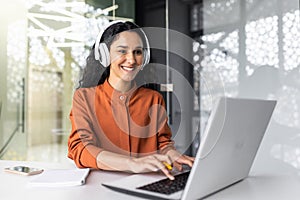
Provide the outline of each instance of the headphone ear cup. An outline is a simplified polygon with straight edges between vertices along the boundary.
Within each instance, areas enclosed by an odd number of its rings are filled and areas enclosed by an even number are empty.
[[[99,46],[99,50],[100,56],[99,61],[103,67],[108,67],[110,64],[110,59],[109,50],[106,44],[104,43],[100,43]]]
[[[149,49],[145,49],[144,51],[143,58],[143,63],[141,69],[142,71],[144,67],[144,66],[148,64],[149,64],[150,60],[150,56],[148,50]]]

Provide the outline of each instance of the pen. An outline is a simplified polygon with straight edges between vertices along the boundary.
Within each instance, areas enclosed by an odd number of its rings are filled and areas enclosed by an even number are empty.
[[[162,162],[166,167],[168,170],[172,170],[172,166],[166,162]]]

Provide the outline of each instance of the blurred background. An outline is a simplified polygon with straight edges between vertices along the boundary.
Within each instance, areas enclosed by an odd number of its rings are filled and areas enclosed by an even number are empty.
[[[0,123],[0,159],[13,160],[28,160],[67,163],[67,140],[70,129],[69,115],[73,93],[77,85],[79,76],[85,65],[85,60],[98,33],[110,21],[122,19],[132,21],[143,27],[159,28],[156,34],[150,34],[154,29],[145,29],[151,46],[160,43],[159,47],[151,49],[152,56],[150,65],[146,68],[159,84],[153,88],[162,93],[166,101],[169,120],[176,142],[176,148],[193,156],[197,150],[208,117],[217,96],[224,96],[269,99],[276,99],[278,103],[254,164],[253,170],[284,172],[300,174],[300,43],[299,0],[127,0],[10,0],[0,7]]]

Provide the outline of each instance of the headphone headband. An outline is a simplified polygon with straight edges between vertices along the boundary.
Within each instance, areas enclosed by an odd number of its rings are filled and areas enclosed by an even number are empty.
[[[102,31],[99,32],[96,39],[94,52],[95,58],[95,60],[98,60],[102,66],[107,67],[110,65],[110,57],[108,48],[106,44],[104,43],[100,43],[100,41],[102,37],[104,32],[111,26],[118,23],[124,23],[127,21],[120,20],[116,20],[107,24]],[[146,43],[146,49],[144,55],[143,63],[141,69],[143,69],[143,67],[149,63],[150,59],[150,48],[148,39],[145,33],[141,28],[138,28],[143,35]]]

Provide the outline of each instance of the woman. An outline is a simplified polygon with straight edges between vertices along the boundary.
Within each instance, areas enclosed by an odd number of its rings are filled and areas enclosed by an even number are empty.
[[[74,160],[78,167],[83,167],[96,168],[104,170],[124,171],[134,173],[141,173],[161,170],[169,179],[175,179],[170,172],[169,164],[182,171],[182,164],[192,166],[194,158],[182,155],[174,149],[174,143],[171,139],[171,132],[167,123],[167,119],[164,100],[160,94],[153,90],[142,87],[137,87],[136,83],[134,79],[139,72],[149,61],[150,54],[148,41],[146,35],[138,26],[131,22],[113,22],[99,35],[93,49],[87,59],[87,65],[78,89],[74,92],[72,109],[70,114],[70,118],[72,125],[72,129],[68,143],[68,157]],[[97,79],[103,67],[107,67],[95,87],[89,87],[93,79]]]

